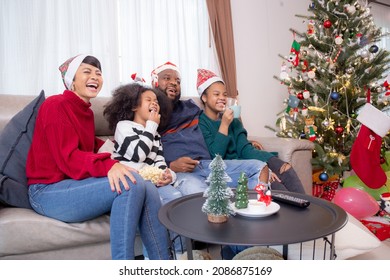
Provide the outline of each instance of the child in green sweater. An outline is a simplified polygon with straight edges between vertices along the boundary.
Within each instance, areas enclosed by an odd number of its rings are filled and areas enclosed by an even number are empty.
[[[288,191],[301,193],[305,193],[304,189],[297,175],[289,163],[284,162],[278,158],[276,154],[261,150],[255,147],[247,138],[247,133],[240,119],[234,118],[232,109],[226,108],[226,103],[228,96],[224,81],[209,70],[202,69],[198,69],[198,79],[197,86],[199,95],[204,106],[204,110],[200,116],[199,124],[212,159],[218,154],[224,159],[257,159],[266,162],[271,173],[270,179],[271,189]]]

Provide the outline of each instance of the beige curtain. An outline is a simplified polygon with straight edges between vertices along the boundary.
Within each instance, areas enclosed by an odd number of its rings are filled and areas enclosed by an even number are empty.
[[[230,0],[207,0],[207,5],[209,13],[211,27],[214,37],[218,58],[220,65],[222,77],[225,82],[229,96],[235,97],[238,95],[237,86],[236,69],[235,56],[234,41],[232,21]]]

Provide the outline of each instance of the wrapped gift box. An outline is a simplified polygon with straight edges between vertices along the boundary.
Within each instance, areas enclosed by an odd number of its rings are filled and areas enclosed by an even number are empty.
[[[322,171],[318,171],[313,173],[313,185],[312,194],[313,196],[328,200],[328,201],[332,201],[336,193],[336,191],[339,187],[340,185],[340,181],[339,176],[336,175],[329,177],[327,181],[322,181],[319,179],[319,175],[323,172]]]

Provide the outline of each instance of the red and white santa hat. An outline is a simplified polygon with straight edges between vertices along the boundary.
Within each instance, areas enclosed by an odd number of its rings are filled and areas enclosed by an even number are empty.
[[[158,83],[157,85],[158,79],[158,74],[165,70],[171,69],[172,70],[176,71],[180,79],[180,72],[178,67],[174,64],[168,61],[168,62],[165,63],[161,65],[156,68],[151,72],[152,84],[154,87],[158,87]]]
[[[387,193],[382,193],[380,196],[381,200],[388,201],[390,201],[390,192],[385,192]]]
[[[200,97],[201,96],[207,88],[212,84],[216,82],[221,82],[225,84],[223,80],[214,73],[211,71],[204,69],[199,69],[197,70],[198,74],[197,83],[197,89]]]
[[[145,83],[145,79],[138,75],[138,73],[134,73],[132,74],[131,75],[131,80],[132,78],[133,82],[140,83],[144,84]]]
[[[63,63],[59,67],[64,85],[65,85],[66,89],[71,90],[72,85],[74,77],[78,69],[82,62],[88,55],[82,54],[77,55],[77,56],[70,58]]]

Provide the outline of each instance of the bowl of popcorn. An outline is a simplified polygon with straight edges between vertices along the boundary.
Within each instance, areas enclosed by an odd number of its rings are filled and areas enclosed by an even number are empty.
[[[139,174],[143,177],[144,180],[150,180],[153,184],[157,184],[161,177],[161,174],[165,171],[155,166],[151,166],[147,165],[148,166],[145,166],[139,170]]]

